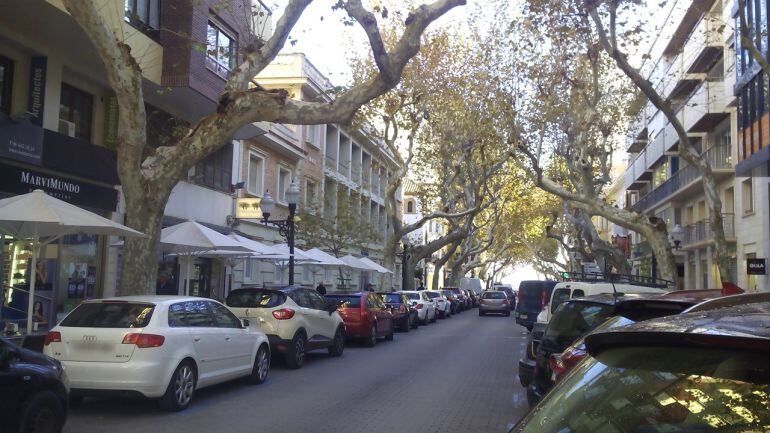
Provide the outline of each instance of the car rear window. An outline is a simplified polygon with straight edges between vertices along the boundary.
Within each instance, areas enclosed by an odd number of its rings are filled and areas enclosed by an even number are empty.
[[[435,293],[426,293],[427,296],[432,299],[439,298],[440,296],[440,294],[433,292]]]
[[[406,296],[411,300],[420,300],[420,295],[417,293],[406,293]]]
[[[282,292],[260,289],[243,289],[231,291],[226,300],[226,305],[235,308],[272,308],[285,303],[285,296]]]
[[[61,322],[60,326],[65,327],[113,328],[142,328],[148,325],[152,316],[155,306],[149,303],[115,302],[100,302],[96,303],[82,303]]]
[[[325,298],[327,302],[338,305],[341,308],[360,308],[361,302],[361,296],[343,295],[326,295]]]
[[[482,296],[482,298],[487,299],[506,299],[506,294],[503,292],[495,291],[491,291],[493,292],[485,292]]]
[[[561,352],[576,340],[601,324],[608,319],[613,312],[613,306],[604,304],[584,302],[567,302],[556,313],[550,321],[545,331],[541,345],[549,350]]]
[[[384,302],[389,303],[399,303],[399,304],[403,302],[401,296],[398,294],[392,293],[394,294],[386,294],[382,295]]]

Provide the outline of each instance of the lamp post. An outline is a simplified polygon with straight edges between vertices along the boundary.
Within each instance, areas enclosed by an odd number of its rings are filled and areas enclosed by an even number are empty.
[[[275,207],[276,203],[267,189],[264,196],[260,202],[260,206],[263,216],[262,222],[266,225],[273,225],[277,227],[281,236],[286,240],[289,247],[289,285],[294,285],[294,265],[295,221],[296,208],[300,193],[298,184],[293,180],[285,192],[285,198],[288,205],[289,214],[286,220],[268,220]]]
[[[673,245],[675,250],[679,250],[683,239],[683,235],[684,231],[679,224],[676,224],[671,231],[669,238]]]

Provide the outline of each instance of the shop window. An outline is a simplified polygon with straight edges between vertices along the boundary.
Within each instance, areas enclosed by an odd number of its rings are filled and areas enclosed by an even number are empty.
[[[251,151],[249,155],[247,190],[250,194],[260,196],[264,193],[264,171],[265,161],[263,157]]]
[[[7,58],[0,56],[0,113],[10,114],[12,89],[13,73],[13,68],[14,64],[13,61]]]
[[[236,39],[231,33],[224,30],[224,26],[213,21],[209,21],[207,33],[207,66],[216,73],[221,76],[227,78],[235,66],[236,58]]]
[[[93,95],[76,88],[65,83],[62,83],[61,88],[60,108],[59,119],[59,132],[66,135],[73,136],[85,141],[91,141],[93,106]]]
[[[279,167],[278,174],[276,193],[277,201],[281,203],[286,204],[286,191],[291,183],[291,171],[284,167]]]
[[[160,28],[161,0],[125,0],[125,20],[135,27],[156,39]]]
[[[199,184],[225,192],[230,192],[230,188],[232,177],[232,144],[227,144],[207,157],[195,166],[195,172],[194,181]]]
[[[753,205],[753,189],[752,180],[753,179],[749,178],[741,182],[742,196],[742,210],[744,215],[753,213],[754,210]]]

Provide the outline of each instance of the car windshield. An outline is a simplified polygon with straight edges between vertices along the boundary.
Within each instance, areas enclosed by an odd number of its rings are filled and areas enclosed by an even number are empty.
[[[555,314],[550,321],[545,331],[541,345],[542,347],[553,351],[560,352],[579,338],[603,323],[613,313],[613,307],[610,305],[586,302],[568,302],[563,305]]]
[[[494,292],[485,292],[482,296],[482,298],[487,299],[505,299],[506,297],[505,293],[496,291]]]
[[[516,433],[587,433],[740,432],[744,433],[766,431],[770,419],[770,356],[748,352],[678,347],[635,347],[611,349],[578,365],[521,423],[511,430]]]
[[[245,289],[243,290],[235,290],[230,293],[226,300],[226,305],[235,308],[271,308],[285,303],[285,295],[280,292],[260,289],[256,290]]]
[[[406,296],[411,300],[420,300],[420,295],[417,293],[406,293]]]
[[[383,299],[384,302],[389,303],[398,303],[398,304],[402,303],[402,300],[399,294],[391,293],[387,294],[381,295]]]
[[[62,321],[60,326],[65,327],[113,328],[142,328],[148,325],[155,307],[153,304],[145,303],[115,302],[101,302],[97,303],[85,303],[81,304],[74,310]]]
[[[341,308],[360,308],[361,300],[360,296],[348,295],[327,295],[325,298],[328,303],[337,305]]]

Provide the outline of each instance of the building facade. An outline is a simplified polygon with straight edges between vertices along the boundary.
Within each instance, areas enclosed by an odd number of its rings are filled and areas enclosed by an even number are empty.
[[[738,99],[734,95],[736,85],[735,40],[732,23],[733,2],[717,0],[679,0],[668,4],[661,15],[667,17],[649,52],[649,60],[644,63],[643,72],[664,98],[672,102],[692,144],[711,165],[723,205],[722,214],[731,262],[731,278],[748,291],[767,290],[766,279],[747,275],[747,258],[766,257],[768,229],[759,222],[767,212],[767,191],[758,193],[755,179],[748,181],[740,172],[736,175],[736,162],[740,160],[738,133]],[[670,234],[681,230],[680,242],[674,242],[679,287],[694,289],[721,286],[721,279],[715,262],[714,237],[709,225],[710,217],[699,171],[677,157],[678,138],[672,126],[661,112],[648,103],[630,125],[627,144],[630,161],[623,178],[627,206],[635,210],[660,217],[666,223]],[[655,262],[648,244],[636,233],[631,233],[631,255],[636,273],[650,275],[654,272]]]

